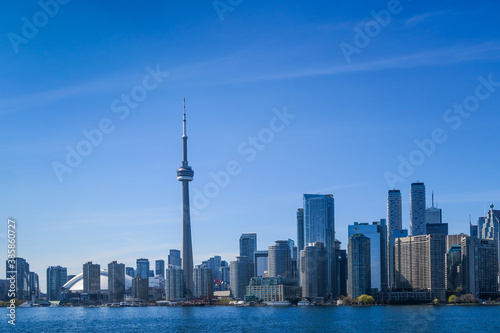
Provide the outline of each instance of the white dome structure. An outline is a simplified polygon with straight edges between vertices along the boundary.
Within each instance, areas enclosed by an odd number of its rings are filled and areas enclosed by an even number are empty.
[[[64,289],[68,289],[73,292],[82,292],[84,288],[83,285],[83,272],[74,277],[65,284],[63,286]],[[108,290],[108,274],[107,270],[100,270],[100,280],[101,290]],[[133,278],[125,274],[125,289],[129,291],[132,287],[132,282]]]

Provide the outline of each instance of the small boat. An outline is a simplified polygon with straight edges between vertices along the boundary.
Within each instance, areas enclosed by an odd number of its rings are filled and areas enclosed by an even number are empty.
[[[302,299],[304,300],[299,301],[297,305],[300,306],[314,306],[314,303],[309,302],[307,299]]]
[[[29,302],[25,302],[20,305],[18,306],[21,308],[25,308],[32,307],[32,306]]]
[[[287,301],[270,301],[266,303],[269,306],[275,306],[279,307],[290,306],[292,305],[291,302]]]

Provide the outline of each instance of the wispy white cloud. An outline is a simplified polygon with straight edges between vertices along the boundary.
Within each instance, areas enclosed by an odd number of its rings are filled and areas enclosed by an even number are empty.
[[[410,68],[424,66],[446,65],[477,60],[483,60],[500,59],[500,45],[495,42],[476,45],[472,45],[454,48],[445,49],[434,51],[429,51],[376,60],[372,61],[354,64],[344,64],[325,67],[307,68],[289,72],[275,73],[259,76],[241,78],[223,82],[226,83],[233,83],[301,78],[306,77],[323,76],[327,76],[358,72],[378,71],[383,70],[405,68]]]
[[[441,11],[428,12],[426,13],[416,15],[406,20],[405,23],[406,26],[411,27],[417,25],[422,22],[432,17],[448,14],[452,13],[451,12],[450,10],[443,10]]]

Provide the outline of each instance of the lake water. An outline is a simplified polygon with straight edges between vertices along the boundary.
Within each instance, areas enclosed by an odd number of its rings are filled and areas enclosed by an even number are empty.
[[[500,306],[394,306],[340,307],[292,307],[282,308],[260,307],[247,308],[233,307],[152,307],[130,308],[26,308],[16,309],[16,326],[12,327],[7,322],[7,309],[3,308],[0,328],[0,332],[178,332],[364,332],[500,332]]]

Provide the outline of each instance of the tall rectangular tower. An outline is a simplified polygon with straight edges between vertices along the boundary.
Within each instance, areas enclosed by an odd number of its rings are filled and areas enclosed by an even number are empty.
[[[317,194],[304,194],[304,245],[311,243],[320,242],[324,244],[327,255],[327,261],[328,279],[327,292],[330,297],[337,297],[336,293],[337,289],[336,284],[337,279],[336,274],[335,236],[334,203],[334,197],[330,194],[325,195]]]
[[[124,300],[125,292],[125,265],[121,263],[121,264],[116,262],[118,261],[114,261],[108,264],[108,284],[109,298],[111,302],[120,302]]]
[[[248,261],[251,263],[255,262],[254,261],[254,254],[257,249],[257,234],[255,233],[245,233],[240,236],[239,242],[240,256],[244,256],[248,257]]]
[[[388,287],[393,288],[395,283],[394,276],[394,268],[395,264],[394,253],[394,236],[397,232],[402,230],[402,201],[401,194],[400,190],[393,189],[388,191],[387,202],[387,259],[388,279]]]
[[[426,201],[425,186],[423,182],[417,182],[411,184],[410,195],[410,222],[411,236],[417,236],[426,234]]]
[[[59,299],[60,288],[68,281],[67,276],[67,268],[59,266],[51,266],[47,268],[47,300],[52,301],[58,301]]]

